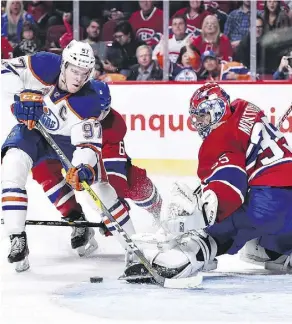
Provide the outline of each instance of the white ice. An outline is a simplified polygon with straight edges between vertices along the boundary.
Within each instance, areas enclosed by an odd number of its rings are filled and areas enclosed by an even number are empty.
[[[206,277],[201,288],[196,290],[170,290],[148,285],[132,285],[116,280],[123,270],[123,252],[114,238],[105,238],[96,233],[100,246],[99,250],[91,257],[80,259],[70,247],[70,229],[62,227],[27,226],[28,241],[30,250],[29,256],[31,267],[29,271],[22,273],[16,273],[13,266],[6,261],[9,244],[1,225],[0,259],[1,279],[1,324],[36,324],[62,324],[137,323],[185,323],[209,321],[218,322],[291,322],[292,314],[292,275],[266,275],[260,267],[239,261],[238,256],[225,256],[219,258],[219,267],[215,275]],[[38,184],[31,180],[28,184],[29,206],[28,219],[59,220],[59,215],[47,200]],[[153,231],[151,217],[144,211],[132,205],[131,215],[137,231]],[[162,194],[167,199],[169,188],[174,179],[167,177],[152,177]],[[104,276],[103,283],[89,283],[90,276]],[[88,210],[90,220],[99,222],[99,217]],[[185,178],[180,180],[191,183],[191,178]],[[229,271],[228,277],[224,271]]]

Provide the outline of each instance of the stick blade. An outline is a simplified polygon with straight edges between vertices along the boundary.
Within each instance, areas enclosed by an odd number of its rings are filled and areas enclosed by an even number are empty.
[[[202,284],[203,278],[202,274],[198,273],[196,276],[192,277],[185,278],[171,279],[165,279],[164,283],[164,287],[166,288],[177,289],[192,289],[197,288]]]

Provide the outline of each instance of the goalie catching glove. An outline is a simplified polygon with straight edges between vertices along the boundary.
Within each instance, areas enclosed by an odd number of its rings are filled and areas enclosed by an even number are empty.
[[[202,229],[215,223],[218,205],[218,200],[216,195],[212,190],[208,190],[201,195],[200,184],[195,191],[183,183],[174,183],[171,193],[171,199],[167,209],[167,219],[162,222],[164,228],[172,233],[182,233],[190,230],[194,230]]]

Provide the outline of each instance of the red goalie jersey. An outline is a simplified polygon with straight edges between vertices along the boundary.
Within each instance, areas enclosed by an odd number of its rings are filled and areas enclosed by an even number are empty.
[[[229,119],[211,132],[204,141],[199,152],[199,160],[198,175],[205,186],[204,191],[211,188],[216,194],[219,202],[217,218],[220,221],[227,217],[239,207],[244,201],[249,186],[282,187],[292,186],[292,151],[282,133],[277,130],[268,120],[262,111],[257,107],[246,101],[239,99],[231,103],[233,113]]]

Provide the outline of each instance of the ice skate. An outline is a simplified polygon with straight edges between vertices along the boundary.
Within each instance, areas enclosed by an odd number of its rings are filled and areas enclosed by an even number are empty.
[[[247,242],[240,252],[240,259],[243,261],[250,263],[259,265],[263,265],[265,262],[270,260],[270,258],[267,254],[265,249],[259,244],[259,238],[257,238]]]
[[[95,232],[92,228],[84,227],[74,227],[72,231],[71,238],[71,245],[72,249],[76,249],[80,257],[88,256],[92,253],[98,248],[98,244],[94,237],[95,233]]]
[[[275,271],[280,272],[292,273],[292,255],[288,256],[289,255],[282,255],[278,253],[268,250],[262,247],[259,243],[259,238],[250,241],[246,243],[244,247],[240,253],[240,259],[246,262],[261,265],[267,270]]]
[[[288,255],[282,255],[276,259],[274,260],[270,260],[265,262],[264,265],[265,269],[269,270],[282,272],[287,273],[291,273],[292,275],[292,254]]]
[[[11,263],[15,263],[15,270],[18,272],[22,272],[28,270],[30,266],[29,264],[28,257],[29,251],[27,243],[27,237],[25,232],[20,233],[22,234],[14,234],[10,235],[11,247],[10,254],[9,252],[8,258],[8,262]]]

